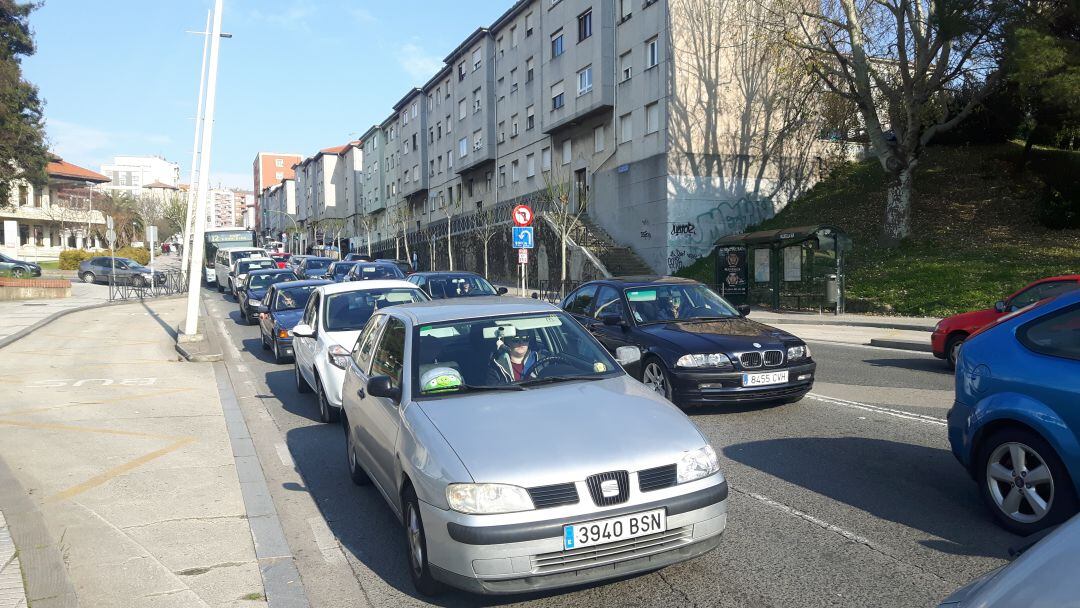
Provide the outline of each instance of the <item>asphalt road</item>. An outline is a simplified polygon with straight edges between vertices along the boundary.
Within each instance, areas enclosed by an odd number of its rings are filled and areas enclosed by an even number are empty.
[[[934,606],[957,587],[1006,562],[1008,550],[1024,541],[998,528],[980,502],[975,485],[949,453],[944,420],[952,395],[952,378],[940,361],[921,353],[811,342],[819,367],[816,388],[804,401],[786,406],[695,410],[688,412],[721,454],[721,467],[731,486],[728,527],[720,548],[698,559],[639,577],[557,593],[489,599],[452,591],[433,605],[626,606],[877,606]],[[257,326],[241,325],[234,300],[206,291],[207,309],[227,335],[226,360],[238,394],[251,394],[246,416],[264,417],[274,424],[252,427],[258,445],[284,441],[294,472],[259,453],[312,606],[429,606],[410,587],[402,530],[375,489],[353,487],[347,475],[340,427],[320,424],[314,398],[296,393],[292,365],[275,365],[260,345]],[[296,497],[299,491],[310,493],[312,507],[305,508]]]

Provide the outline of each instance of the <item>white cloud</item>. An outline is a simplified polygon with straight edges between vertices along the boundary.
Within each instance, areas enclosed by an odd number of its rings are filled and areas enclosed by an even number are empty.
[[[354,20],[363,25],[369,25],[377,23],[378,19],[367,9],[360,7],[348,7],[347,10]]]
[[[440,57],[428,53],[418,45],[411,42],[403,45],[399,50],[399,62],[404,70],[415,80],[425,81],[434,76],[437,71],[443,67],[443,62]]]

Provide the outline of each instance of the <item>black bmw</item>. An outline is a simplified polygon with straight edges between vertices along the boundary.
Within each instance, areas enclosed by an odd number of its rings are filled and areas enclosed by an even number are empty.
[[[793,334],[747,319],[749,307],[735,307],[704,285],[693,280],[670,277],[631,277],[600,280],[584,284],[564,299],[560,307],[574,316],[614,354],[619,347],[631,346],[639,349],[642,356],[639,369],[631,371],[644,383],[678,405],[729,404],[755,402],[796,402],[812,389],[816,366],[808,346]]]

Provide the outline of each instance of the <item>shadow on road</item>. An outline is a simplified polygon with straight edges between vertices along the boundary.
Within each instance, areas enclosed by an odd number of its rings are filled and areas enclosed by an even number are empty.
[[[916,358],[876,359],[869,359],[865,360],[866,364],[876,367],[889,367],[951,376],[955,373],[948,368],[944,362],[936,358],[931,358],[921,357]]]
[[[159,316],[158,313],[148,306],[145,300],[140,300],[140,303],[147,312],[147,314],[159,324],[169,336],[172,340],[176,340],[178,336],[177,330]]]
[[[1019,539],[996,526],[980,500],[974,483],[948,451],[886,440],[852,437],[823,438],[801,437],[751,442],[728,446],[722,451],[726,457],[883,519],[922,531],[939,539],[920,542],[926,547],[949,554],[1007,558],[1007,549]]]

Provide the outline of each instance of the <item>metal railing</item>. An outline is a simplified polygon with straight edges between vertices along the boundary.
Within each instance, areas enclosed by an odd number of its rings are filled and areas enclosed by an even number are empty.
[[[581,281],[567,280],[563,281],[559,280],[548,280],[540,279],[536,291],[540,300],[554,304],[558,304],[569,294],[584,283]]]
[[[151,284],[150,280],[142,275],[124,276],[109,275],[109,301],[128,301],[149,299],[186,293],[188,285],[186,272],[177,271],[159,271],[155,274],[159,277]]]

